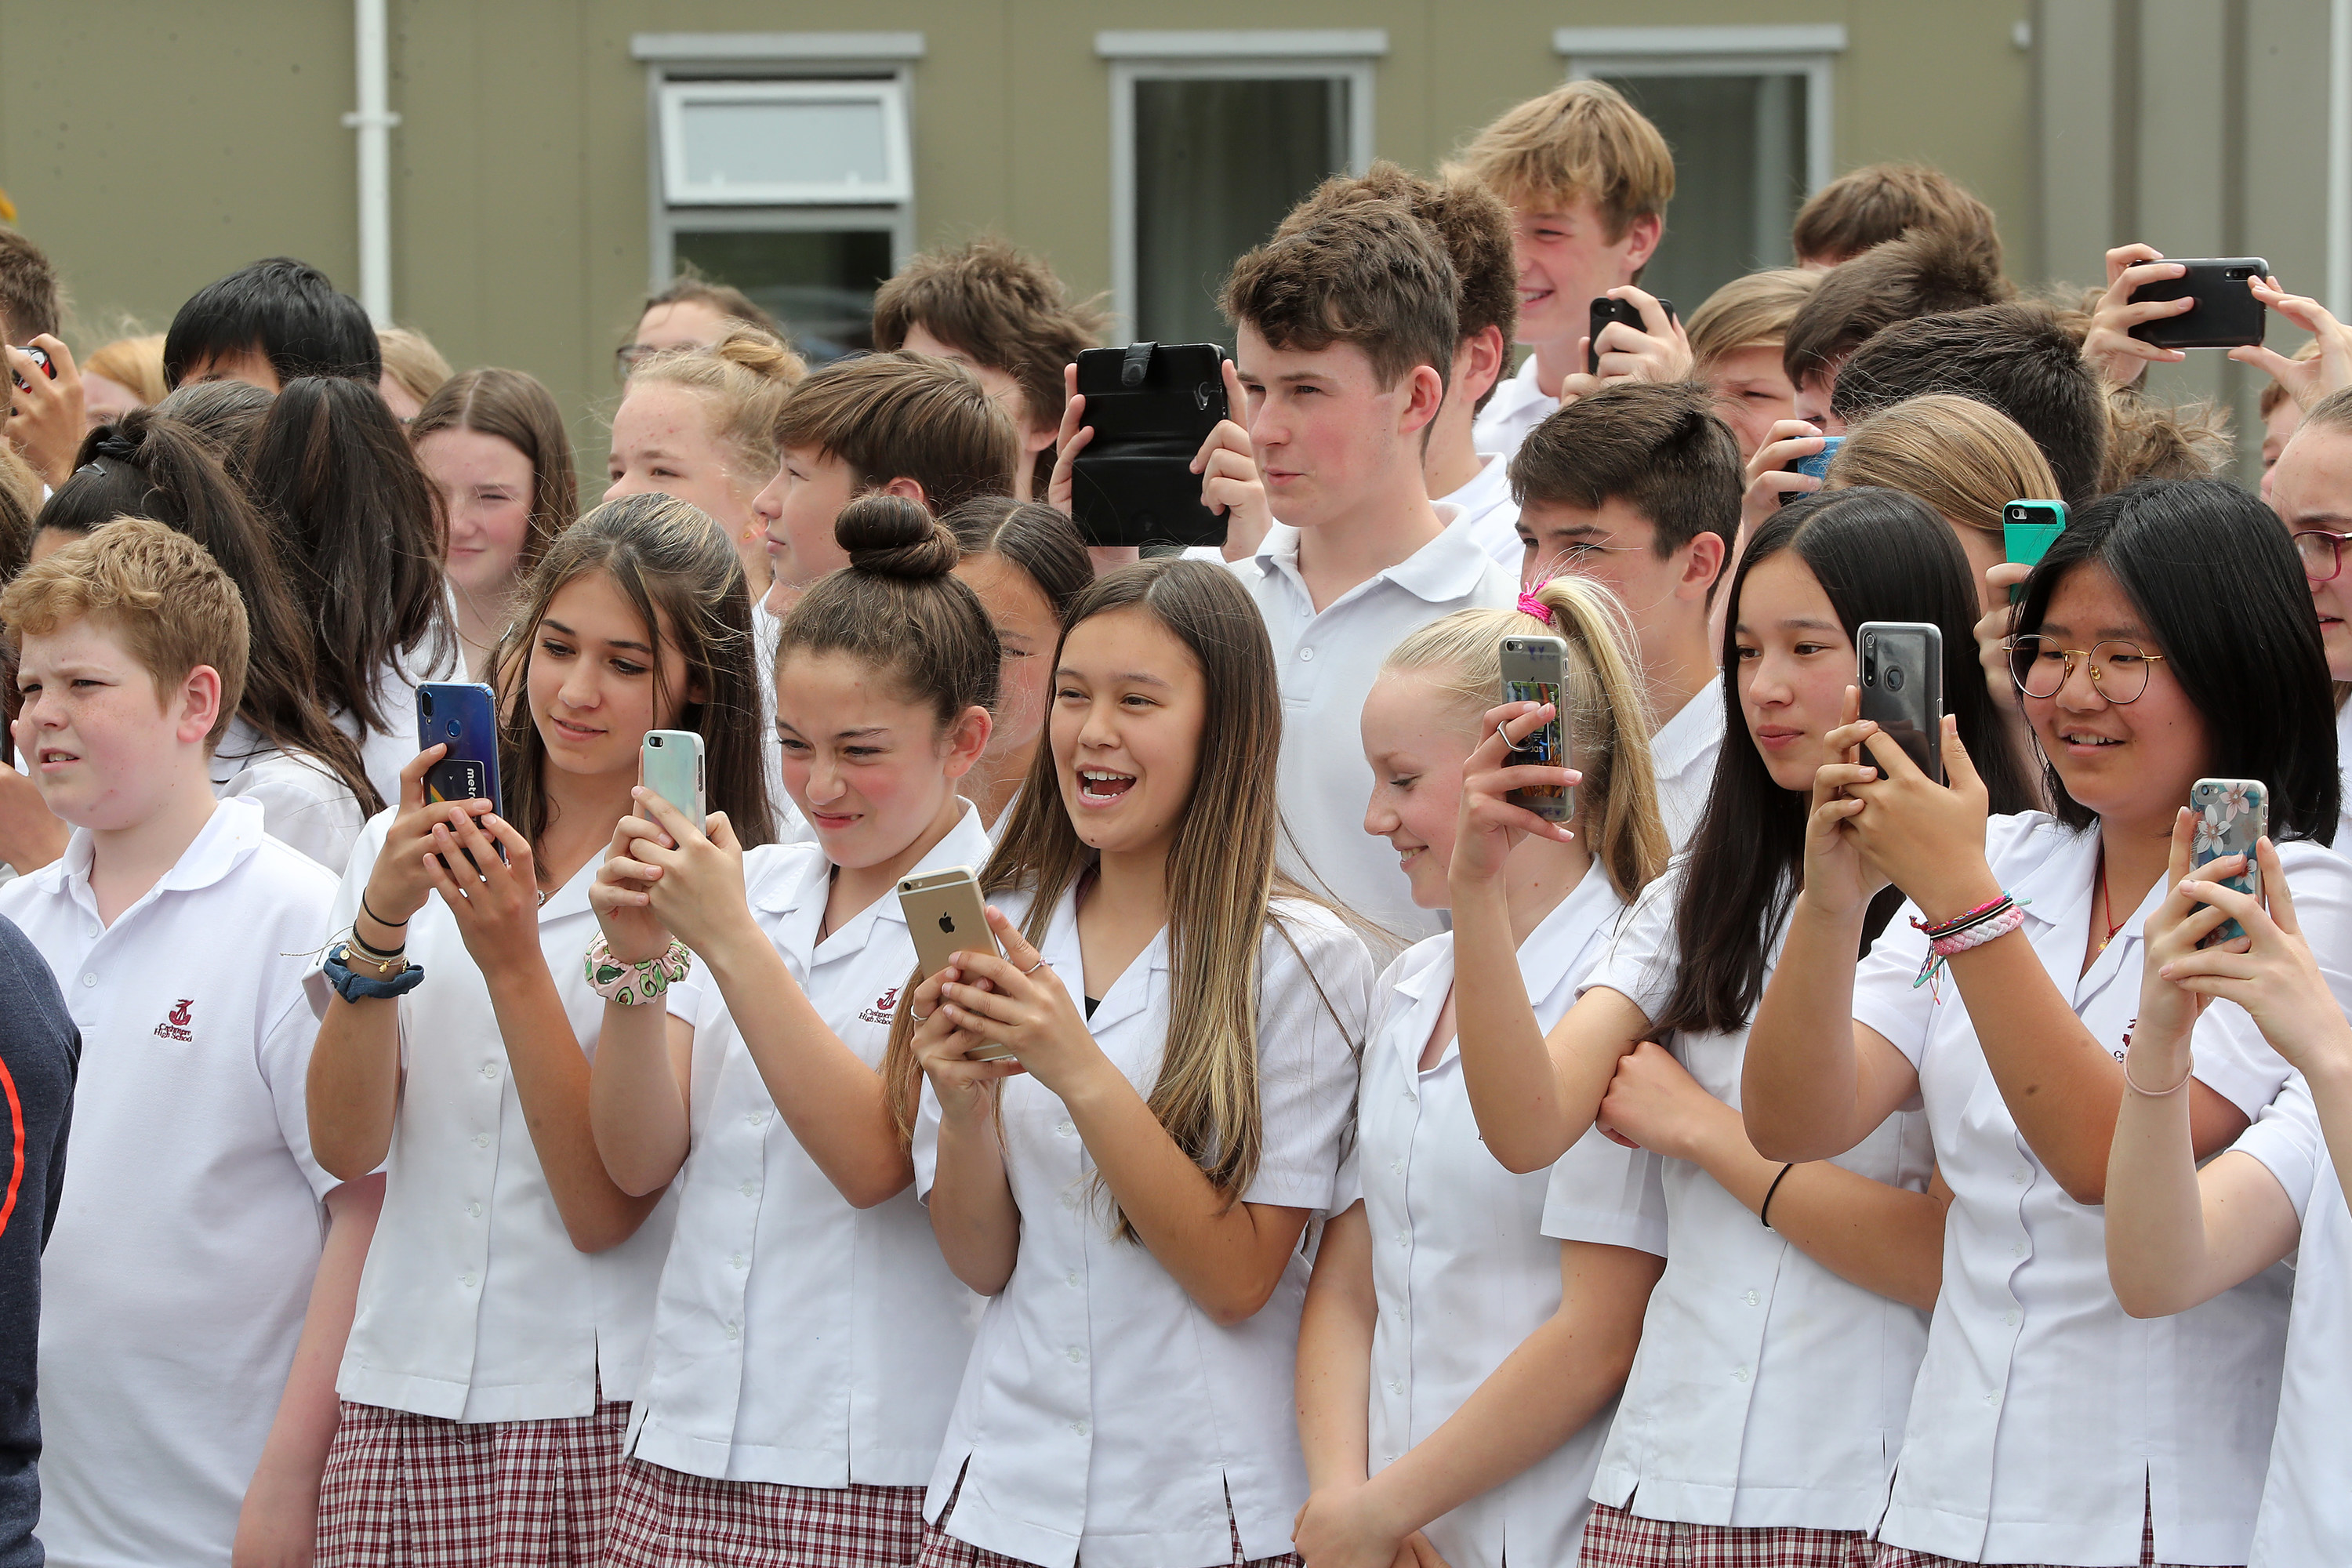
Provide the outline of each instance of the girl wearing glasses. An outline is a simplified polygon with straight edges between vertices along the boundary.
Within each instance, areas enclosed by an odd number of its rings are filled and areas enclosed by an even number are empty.
[[[2347,443],[2352,443],[2352,396],[2339,394],[2318,403],[2305,418],[2264,479],[2264,496],[2288,531],[2300,555],[2335,686],[2338,752],[2352,753],[2352,577],[2345,574],[2343,556],[2347,524]],[[2347,842],[2340,818],[2338,843]]]
[[[2029,580],[2011,666],[2055,810],[1991,817],[1968,750],[1947,726],[1940,786],[1866,722],[1843,725],[1831,745],[1863,749],[1821,769],[1788,945],[1757,1016],[1742,1082],[1745,1122],[1759,1151],[1777,1160],[1814,1160],[1853,1145],[1898,1106],[1923,1103],[1941,1173],[1952,1189],[1942,1281],[1875,1562],[1885,1568],[1962,1562],[2042,1564],[2245,1563],[2277,1404],[2289,1282],[2272,1269],[2168,1320],[2131,1320],[2108,1284],[2103,1203],[2119,1106],[2176,1097],[2199,1160],[2226,1149],[2280,1091],[2290,1072],[2239,1005],[2212,1006],[2196,1025],[2193,1064],[2160,1081],[2124,1062],[2142,1009],[2142,928],[2168,897],[2176,825],[2199,777],[2257,779],[2268,788],[2274,862],[2337,999],[2352,994],[2352,866],[2320,847],[2335,835],[2338,785],[2326,660],[2293,547],[2257,500],[2220,481],[2146,482],[2084,508]],[[1857,971],[1851,957],[1871,898],[1890,882],[1910,900]]]

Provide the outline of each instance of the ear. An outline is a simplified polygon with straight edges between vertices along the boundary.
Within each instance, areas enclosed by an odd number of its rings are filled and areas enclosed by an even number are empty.
[[[975,705],[965,710],[942,737],[945,745],[944,772],[950,780],[961,779],[978,763],[985,750],[992,730],[992,720],[987,710]]]
[[[1408,435],[1423,430],[1433,421],[1444,399],[1446,384],[1433,365],[1419,364],[1412,368],[1404,385],[1407,400],[1398,423],[1399,435]]]
[[[1629,226],[1624,240],[1623,262],[1627,267],[1637,270],[1647,263],[1654,255],[1663,237],[1663,216],[1657,214],[1648,214],[1635,218]]]
[[[1507,363],[1507,348],[1500,328],[1490,324],[1459,344],[1454,357],[1449,395],[1465,405],[1473,405],[1498,382]]]
[[[919,481],[908,477],[900,476],[890,479],[870,493],[896,495],[914,500],[928,507],[928,498]]]
[[[1023,451],[1024,456],[1033,457],[1054,447],[1059,436],[1058,420],[1056,424],[1029,426],[1023,433]]]
[[[223,688],[219,670],[208,665],[199,665],[191,669],[173,696],[178,709],[174,725],[175,738],[183,743],[203,744],[221,714]],[[164,705],[167,713],[174,704],[168,701]]]
[[[1675,590],[1677,597],[1705,601],[1724,566],[1727,556],[1727,545],[1721,535],[1709,531],[1696,535],[1685,548],[1685,565]]]

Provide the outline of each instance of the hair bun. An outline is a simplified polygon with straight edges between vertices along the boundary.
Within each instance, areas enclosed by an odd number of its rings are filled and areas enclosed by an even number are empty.
[[[853,500],[838,515],[835,527],[835,541],[848,553],[853,569],[895,578],[919,579],[942,577],[950,574],[961,556],[955,534],[940,523],[923,505],[907,497],[885,493]]]
[[[807,374],[806,362],[780,338],[756,326],[739,324],[708,352],[760,377],[794,384]]]

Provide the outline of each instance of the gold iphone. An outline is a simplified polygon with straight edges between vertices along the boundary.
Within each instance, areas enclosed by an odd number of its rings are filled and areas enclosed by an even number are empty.
[[[1002,957],[1001,950],[986,922],[985,908],[973,870],[961,866],[902,879],[897,890],[925,979],[941,970],[957,952],[985,952]],[[1001,1044],[988,1042],[967,1052],[968,1060],[995,1060],[1013,1057],[1013,1049]]]

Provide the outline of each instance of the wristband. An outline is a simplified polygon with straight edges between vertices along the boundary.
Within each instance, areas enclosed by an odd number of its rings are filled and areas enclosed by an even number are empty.
[[[375,913],[368,904],[363,890],[360,900],[360,910],[385,929],[397,931],[404,928],[410,922],[406,920],[396,922],[389,921]]]
[[[649,959],[625,963],[614,957],[604,936],[600,933],[586,951],[584,965],[587,981],[594,994],[624,1006],[649,1004],[664,994],[670,986],[686,979],[691,969],[691,953],[681,942],[673,939],[666,952]]]
[[[1997,899],[1950,921],[1932,925],[1916,918],[1909,922],[1929,939],[1929,952],[1914,982],[1914,990],[1933,981],[1948,959],[1990,942],[2022,927],[2026,900],[2017,900],[2005,892]]]
[[[425,973],[421,966],[407,965],[386,977],[373,977],[356,973],[349,967],[347,944],[339,942],[330,949],[321,970],[331,987],[347,1002],[355,1003],[363,999],[395,999],[419,985]]]
[[[1759,1208],[1759,1221],[1767,1230],[1771,1228],[1769,1215],[1770,1205],[1781,1183],[1794,1167],[1793,1163],[1785,1163],[1770,1185]]]
[[[2178,1083],[2162,1089],[2151,1089],[2145,1088],[2136,1081],[2131,1074],[2129,1058],[2127,1053],[2121,1064],[2125,1081],[2128,1089],[2145,1098],[2154,1099],[2168,1098],[2181,1091],[2194,1076],[2193,1060],[2188,1065]]]

